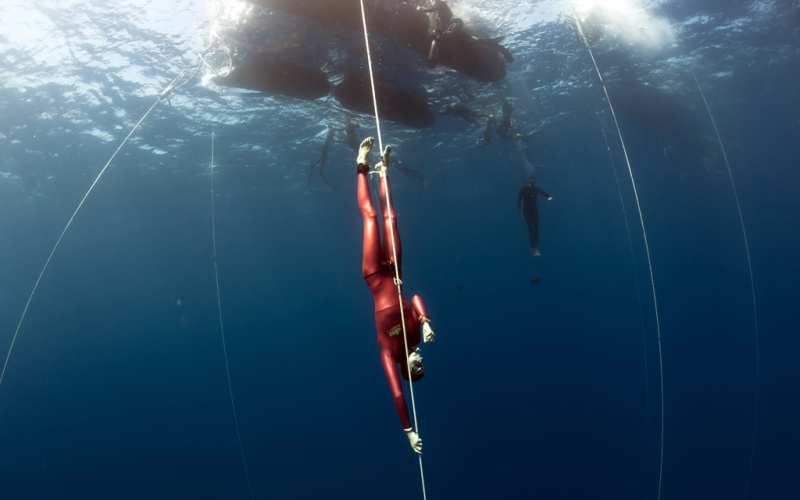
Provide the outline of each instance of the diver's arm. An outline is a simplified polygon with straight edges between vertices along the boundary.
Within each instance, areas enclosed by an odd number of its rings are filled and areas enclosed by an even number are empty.
[[[409,416],[408,410],[402,389],[399,375],[395,361],[389,352],[382,352],[381,357],[382,365],[393,396],[394,401],[397,414],[406,433],[412,432],[413,428]]]
[[[422,454],[422,440],[414,430],[410,420],[396,364],[390,353],[384,352],[381,357],[384,370],[392,392],[398,417],[400,418],[405,433],[413,450],[417,453]]]
[[[426,312],[424,304],[422,300],[417,294],[412,297],[412,307],[422,331],[422,338],[424,343],[431,343],[435,342],[435,335],[430,326],[430,319]]]

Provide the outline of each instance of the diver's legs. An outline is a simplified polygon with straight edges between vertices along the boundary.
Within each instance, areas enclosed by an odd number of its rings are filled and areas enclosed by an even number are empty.
[[[317,159],[317,160],[310,164],[308,172],[306,187],[310,184],[315,166],[319,164],[320,160],[321,159]]]
[[[383,176],[380,180],[380,203],[384,224],[384,237],[383,248],[386,253],[386,260],[394,263],[396,253],[398,274],[400,274],[402,266],[402,249],[399,231],[397,227],[397,221],[392,199],[388,176]],[[394,253],[393,250],[393,242],[394,244]]]
[[[492,131],[492,127],[495,123],[494,115],[489,115],[487,118],[487,122],[483,131],[483,138],[476,141],[476,145],[479,146],[487,145],[491,143],[492,135],[491,136]]]
[[[533,222],[531,213],[527,211],[524,212],[524,217],[526,224],[528,232],[529,243],[532,249],[536,247],[534,236]]]
[[[319,172],[320,176],[327,185],[335,189],[335,186],[325,177],[324,173],[324,169],[325,163],[327,156],[327,149],[326,149],[320,159],[319,164]],[[310,176],[309,179],[310,181]]]
[[[528,222],[529,238],[531,245],[531,252],[533,257],[541,256],[538,246],[539,246],[539,221],[538,210],[534,210],[526,214],[526,221]]]
[[[357,198],[362,215],[364,228],[363,245],[362,273],[365,277],[376,273],[380,268],[383,258],[380,240],[380,232],[377,219],[377,215],[371,199],[368,176],[369,166],[366,162],[372,145],[372,139],[368,138],[360,146],[357,171]]]

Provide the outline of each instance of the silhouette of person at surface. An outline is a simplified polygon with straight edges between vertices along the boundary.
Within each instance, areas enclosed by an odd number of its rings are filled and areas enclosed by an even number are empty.
[[[443,0],[433,0],[427,8],[419,5],[415,8],[419,11],[431,14],[430,29],[431,46],[428,53],[427,68],[434,68],[437,64],[439,52],[439,44],[449,37],[468,37],[480,44],[490,46],[496,49],[510,64],[514,59],[509,50],[499,44],[505,37],[487,38],[478,38],[468,34],[464,30],[464,22],[459,18],[454,18],[453,13],[447,2]]]

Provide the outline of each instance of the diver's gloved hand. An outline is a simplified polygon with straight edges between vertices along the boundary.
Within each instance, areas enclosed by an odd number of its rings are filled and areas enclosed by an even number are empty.
[[[553,199],[552,195],[551,197],[550,195],[547,199],[547,201],[552,201]]]
[[[424,318],[422,323],[422,327],[423,339],[424,343],[435,343],[435,335],[430,326],[430,319]]]
[[[412,430],[405,432],[408,438],[411,446],[414,451],[419,454],[422,454],[422,444],[423,446],[422,440],[417,433]]]
[[[368,137],[362,141],[360,145],[357,160],[357,165],[369,165],[369,156],[374,142],[374,138]]]
[[[409,353],[408,358],[408,363],[410,370],[413,375],[423,375],[425,370],[422,356],[421,356],[419,347],[414,347],[412,352]]]

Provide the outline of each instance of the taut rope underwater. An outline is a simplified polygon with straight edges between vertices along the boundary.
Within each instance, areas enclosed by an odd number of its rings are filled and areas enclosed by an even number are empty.
[[[759,332],[756,295],[749,243],[738,193],[726,152],[715,120],[707,100],[697,77],[693,76],[706,108],[717,138],[731,184],[739,216],[745,248],[749,274],[752,300],[755,341],[755,388],[753,422],[753,429],[751,441],[751,449],[747,474],[746,478],[744,500],[748,498],[754,460],[759,411],[760,387],[760,369]]]
[[[29,307],[47,269],[68,230],[91,193],[99,182],[101,178],[118,154],[140,126],[160,102],[164,99],[169,99],[169,94],[174,90],[183,86],[187,82],[177,85],[180,81],[198,61],[203,61],[202,53],[197,55],[159,95],[154,102],[130,130],[97,175],[80,201],[65,225],[47,258],[39,274],[22,312],[10,344],[0,375],[0,384],[2,384],[14,347]],[[222,316],[217,263],[215,221],[214,190],[214,136],[212,132],[211,169],[211,196],[213,257],[219,318],[226,372],[229,391],[238,443],[250,496],[253,500],[254,495],[242,443],[237,414],[232,391]]]
[[[170,92],[175,89],[177,84],[189,70],[193,66],[202,59],[199,53],[160,94],[155,101],[132,128],[122,141],[98,174],[80,201],[64,227],[46,260],[37,278],[21,314],[5,359],[0,376],[0,384],[1,386],[11,357],[13,349],[30,305],[41,281],[53,257],[65,235],[90,194],[96,186],[98,182],[122,148],[162,99],[167,98]]]
[[[661,408],[660,451],[658,490],[657,500],[660,500],[662,488],[664,447],[664,387],[662,341],[657,297],[649,245],[637,189],[630,161],[618,121],[607,88],[588,41],[585,36],[579,19],[576,14],[573,14],[580,39],[587,49],[604,93],[614,122],[627,166],[638,211],[648,265],[655,317],[658,345],[660,380]]]
[[[650,444],[650,422],[649,365],[647,359],[647,346],[645,334],[643,307],[640,290],[641,290],[639,275],[637,267],[626,206],[623,197],[615,162],[614,162],[610,146],[604,126],[601,124],[601,130],[612,170],[620,199],[622,212],[628,238],[635,284],[637,293],[636,293],[640,319],[640,325],[642,337],[642,344],[644,352],[644,368],[646,396],[646,427],[647,431],[646,440],[645,463],[645,470],[649,470]]]
[[[215,165],[214,160],[214,134],[212,131],[211,142],[211,162],[210,166],[211,188],[211,212],[212,246],[217,306],[221,340],[223,351],[227,383],[239,450],[251,500],[255,498],[243,446],[238,417],[232,386],[227,349],[227,344],[225,334],[221,303],[221,296],[219,279],[216,237],[215,184],[214,169]]]
[[[408,344],[404,313],[402,291],[402,282],[400,278],[397,258],[396,243],[393,231],[385,227],[383,231],[387,231],[391,239],[395,276],[394,281],[397,288],[401,323],[402,327],[407,363],[409,388],[414,424],[414,431],[419,434],[419,430],[410,364],[408,360]],[[366,16],[363,0],[360,0],[361,14],[369,73],[379,147],[379,151],[383,154],[384,150],[382,140],[375,83],[370,50]],[[422,455],[418,454],[423,499],[427,500]],[[388,170],[383,163],[389,160],[382,156],[382,164],[384,168],[382,178],[386,188],[388,186]],[[386,200],[386,206],[390,208],[389,190],[385,188]],[[393,224],[391,217],[387,217],[388,224]]]

